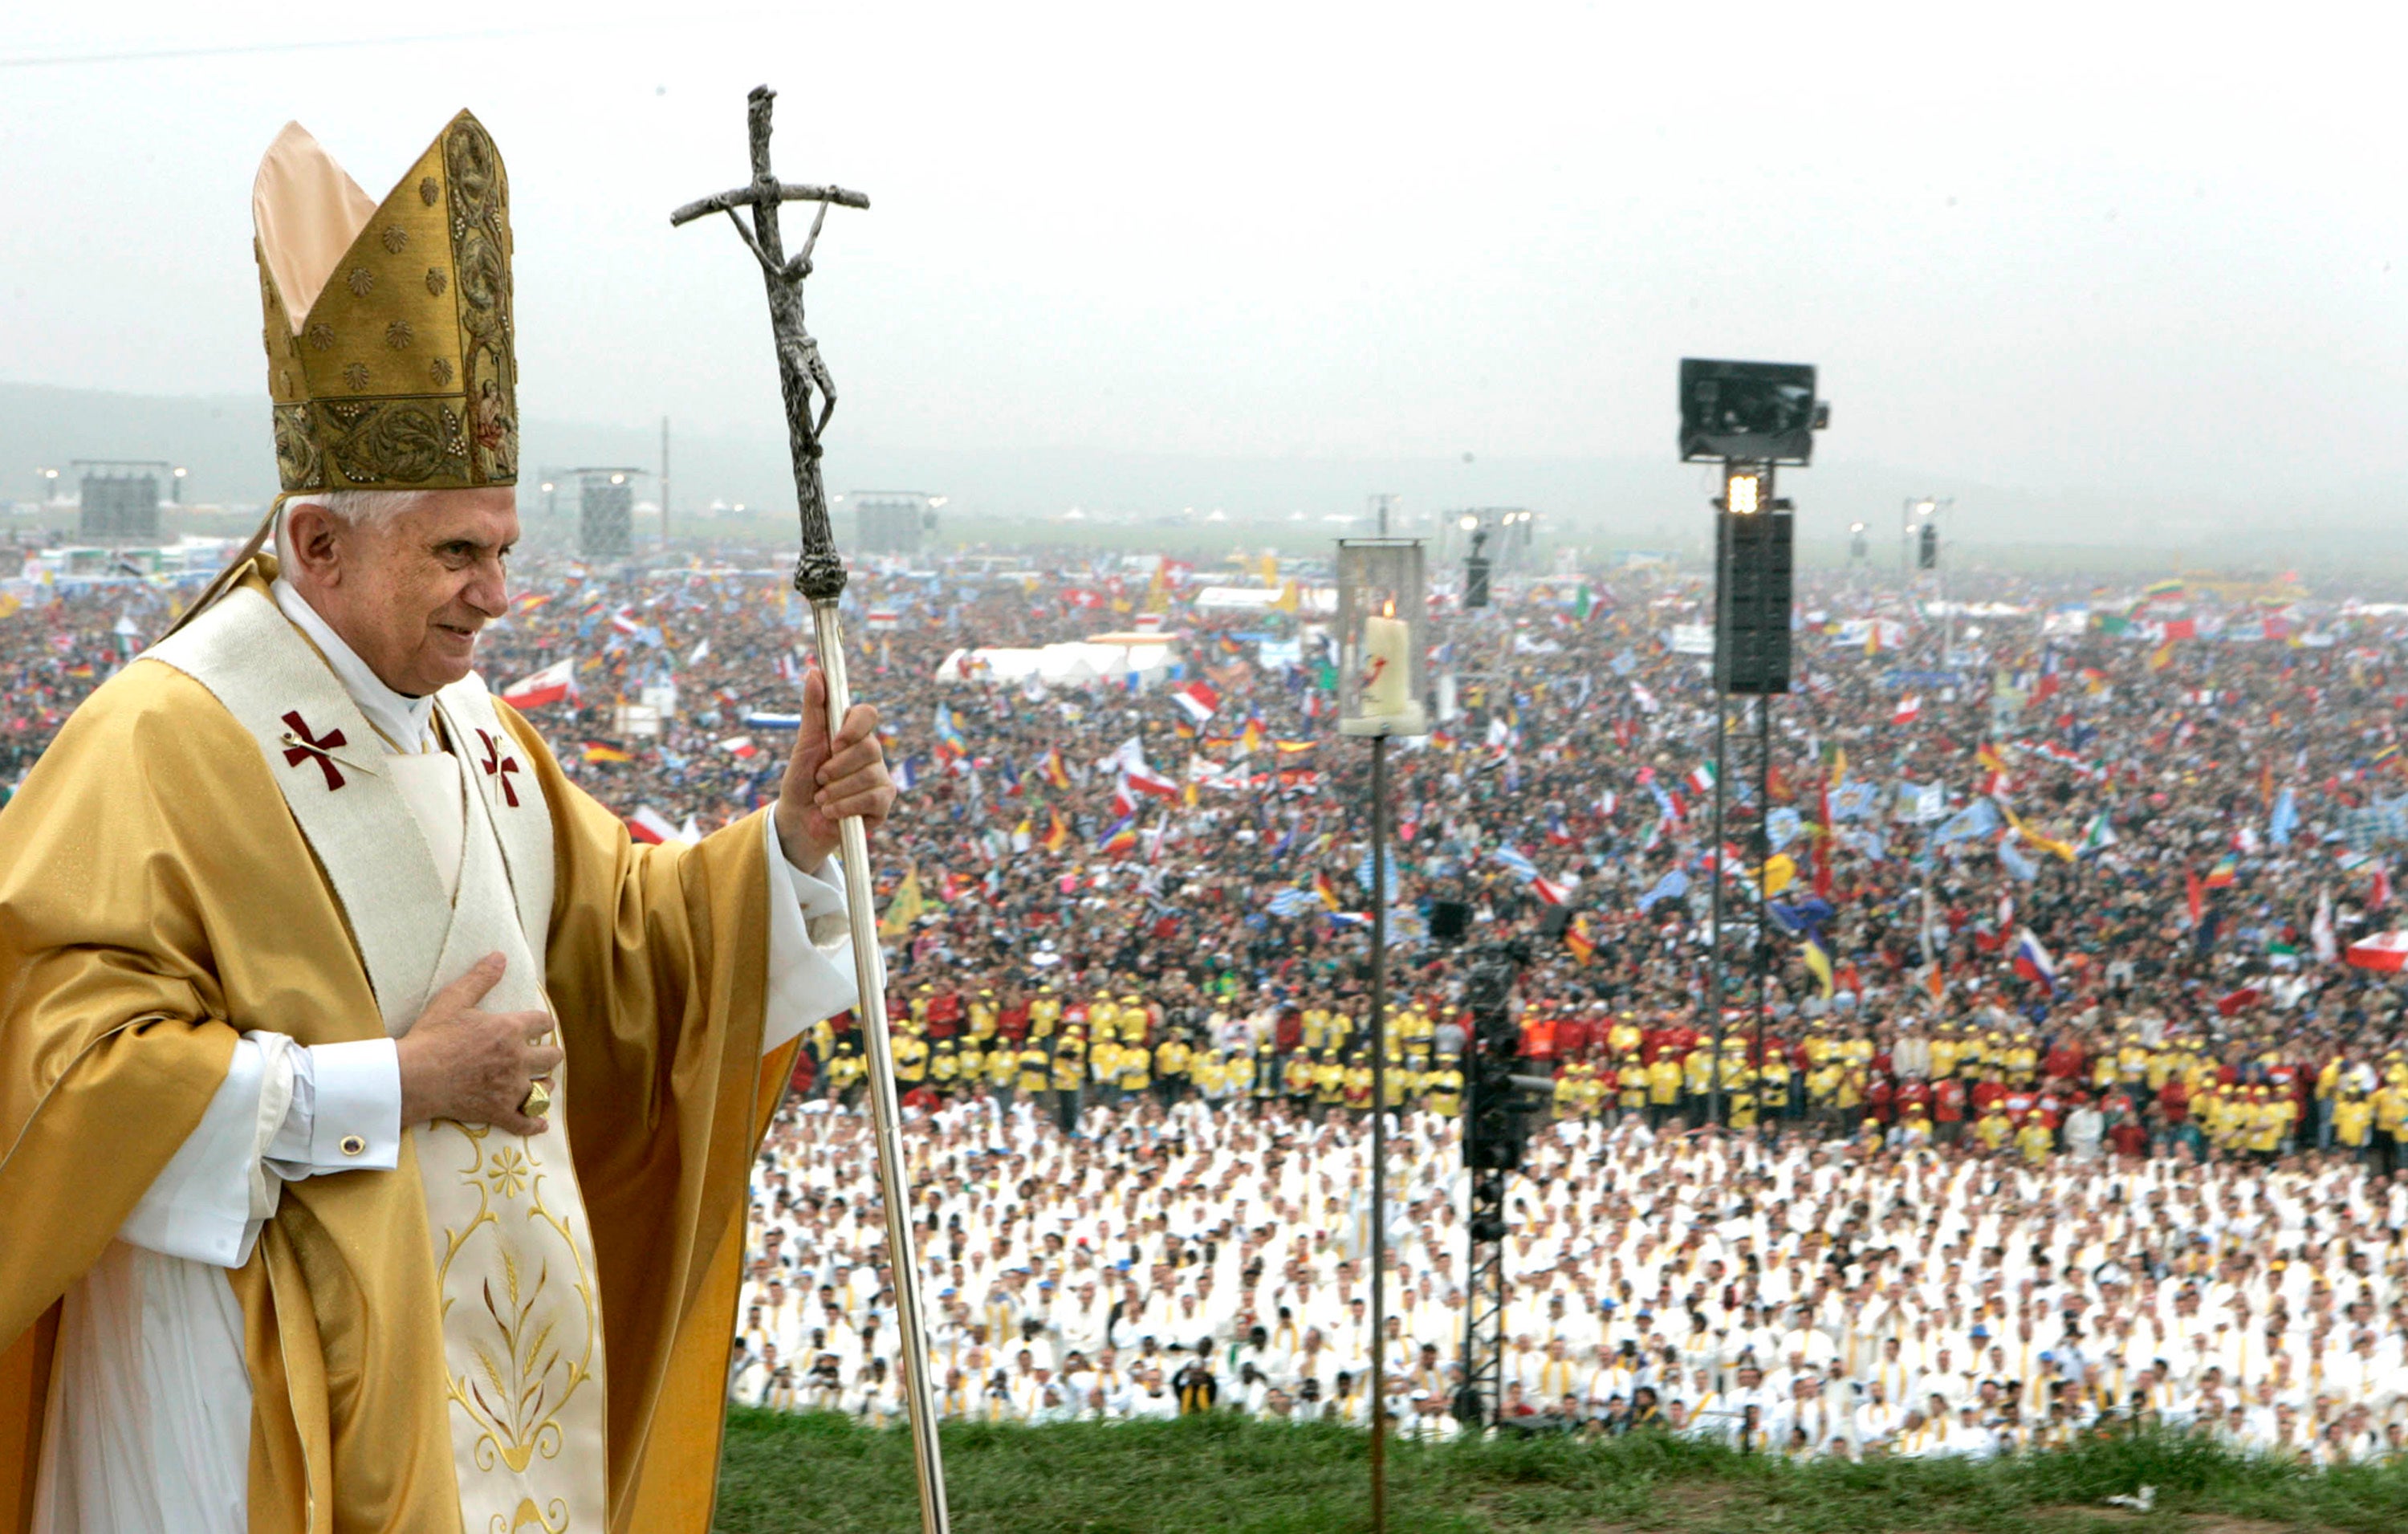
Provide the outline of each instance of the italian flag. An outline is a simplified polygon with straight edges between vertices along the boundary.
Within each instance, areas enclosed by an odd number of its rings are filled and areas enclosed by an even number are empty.
[[[1711,793],[1715,783],[1715,767],[1712,762],[1706,762],[1694,768],[1685,775],[1684,781],[1696,792],[1701,795]]]

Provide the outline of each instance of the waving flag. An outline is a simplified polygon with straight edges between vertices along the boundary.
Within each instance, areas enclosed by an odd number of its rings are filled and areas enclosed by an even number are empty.
[[[1492,860],[1503,867],[1519,881],[1526,883],[1537,880],[1540,876],[1537,867],[1528,857],[1512,847],[1505,846],[1494,850],[1491,854]]]
[[[1040,775],[1046,783],[1057,790],[1068,790],[1072,786],[1059,748],[1048,750],[1040,768]]]
[[[2211,868],[2204,881],[2204,887],[2211,889],[2230,887],[2235,883],[2237,877],[2237,859],[2229,853],[2217,860]]]
[[[1179,785],[1173,781],[1159,774],[1144,765],[1141,760],[1125,770],[1122,781],[1125,785],[1140,793],[1165,799],[1176,799],[1180,795]]]
[[[625,818],[631,837],[635,840],[654,845],[671,843],[680,839],[677,829],[661,812],[646,805]]]
[[[1714,785],[1716,773],[1713,762],[1702,764],[1686,774],[1684,780],[1699,795],[1711,793]]]
[[[1269,902],[1268,909],[1272,914],[1286,918],[1322,912],[1327,909],[1312,891],[1290,886],[1280,890],[1273,895]]]
[[[1315,871],[1312,884],[1312,892],[1328,910],[1337,910],[1342,903],[1333,882],[1326,871]]]
[[[1139,843],[1134,816],[1125,817],[1106,831],[1098,845],[1099,851],[1111,856],[1124,856],[1137,850]]]
[[[2057,988],[2057,967],[2053,958],[2028,926],[2019,926],[2012,963],[2016,973],[2024,979],[2040,982],[2052,996]]]
[[[2274,802],[2269,824],[2269,838],[2277,847],[2286,845],[2297,830],[2300,821],[2294,790],[2286,786],[2281,790]]]
[[[1913,723],[1918,719],[1922,709],[1922,699],[1920,694],[1908,694],[1900,698],[1894,710],[1890,723],[1899,725]]]
[[[1586,911],[1576,914],[1565,931],[1565,944],[1579,964],[1586,965],[1594,960],[1598,944],[1591,928],[1591,917]]]
[[[1213,717],[1220,705],[1220,695],[1211,685],[1199,680],[1173,689],[1169,694],[1170,700],[1187,713],[1194,723],[1200,724]]]
[[[1810,933],[1801,941],[1799,953],[1802,962],[1818,982],[1823,999],[1828,1000],[1835,994],[1834,973],[1828,951],[1818,935]]]
[[[576,679],[576,663],[574,657],[565,659],[536,672],[505,689],[501,695],[503,701],[523,711],[566,699],[574,704],[580,699]]]
[[[633,759],[631,753],[608,742],[598,741],[586,741],[582,747],[581,761],[590,764],[625,763]]]
[[[1069,833],[1067,825],[1058,810],[1051,810],[1049,826],[1041,844],[1048,853],[1058,853],[1068,843]]]
[[[1655,904],[1669,898],[1678,898],[1686,894],[1688,887],[1688,880],[1684,870],[1674,868],[1667,873],[1640,898],[1637,909],[1644,915]]]

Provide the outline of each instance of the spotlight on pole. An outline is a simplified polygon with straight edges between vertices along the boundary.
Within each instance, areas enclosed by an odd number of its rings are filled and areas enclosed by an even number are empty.
[[[1739,516],[1756,515],[1761,509],[1763,480],[1759,472],[1750,468],[1730,470],[1726,481],[1725,507],[1731,514]]]

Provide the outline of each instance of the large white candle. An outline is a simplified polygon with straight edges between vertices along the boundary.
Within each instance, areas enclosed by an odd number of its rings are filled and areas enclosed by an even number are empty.
[[[1410,629],[1407,622],[1375,614],[1366,619],[1361,649],[1365,669],[1359,713],[1369,717],[1401,717],[1412,710],[1408,688],[1410,672],[1409,656]]]

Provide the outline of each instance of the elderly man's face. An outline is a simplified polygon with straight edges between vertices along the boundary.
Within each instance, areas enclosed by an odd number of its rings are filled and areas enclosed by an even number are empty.
[[[468,674],[480,628],[507,610],[505,559],[521,532],[511,488],[427,492],[414,506],[390,518],[351,524],[314,506],[296,506],[287,514],[287,572],[307,598],[387,685],[408,696],[427,695]]]

